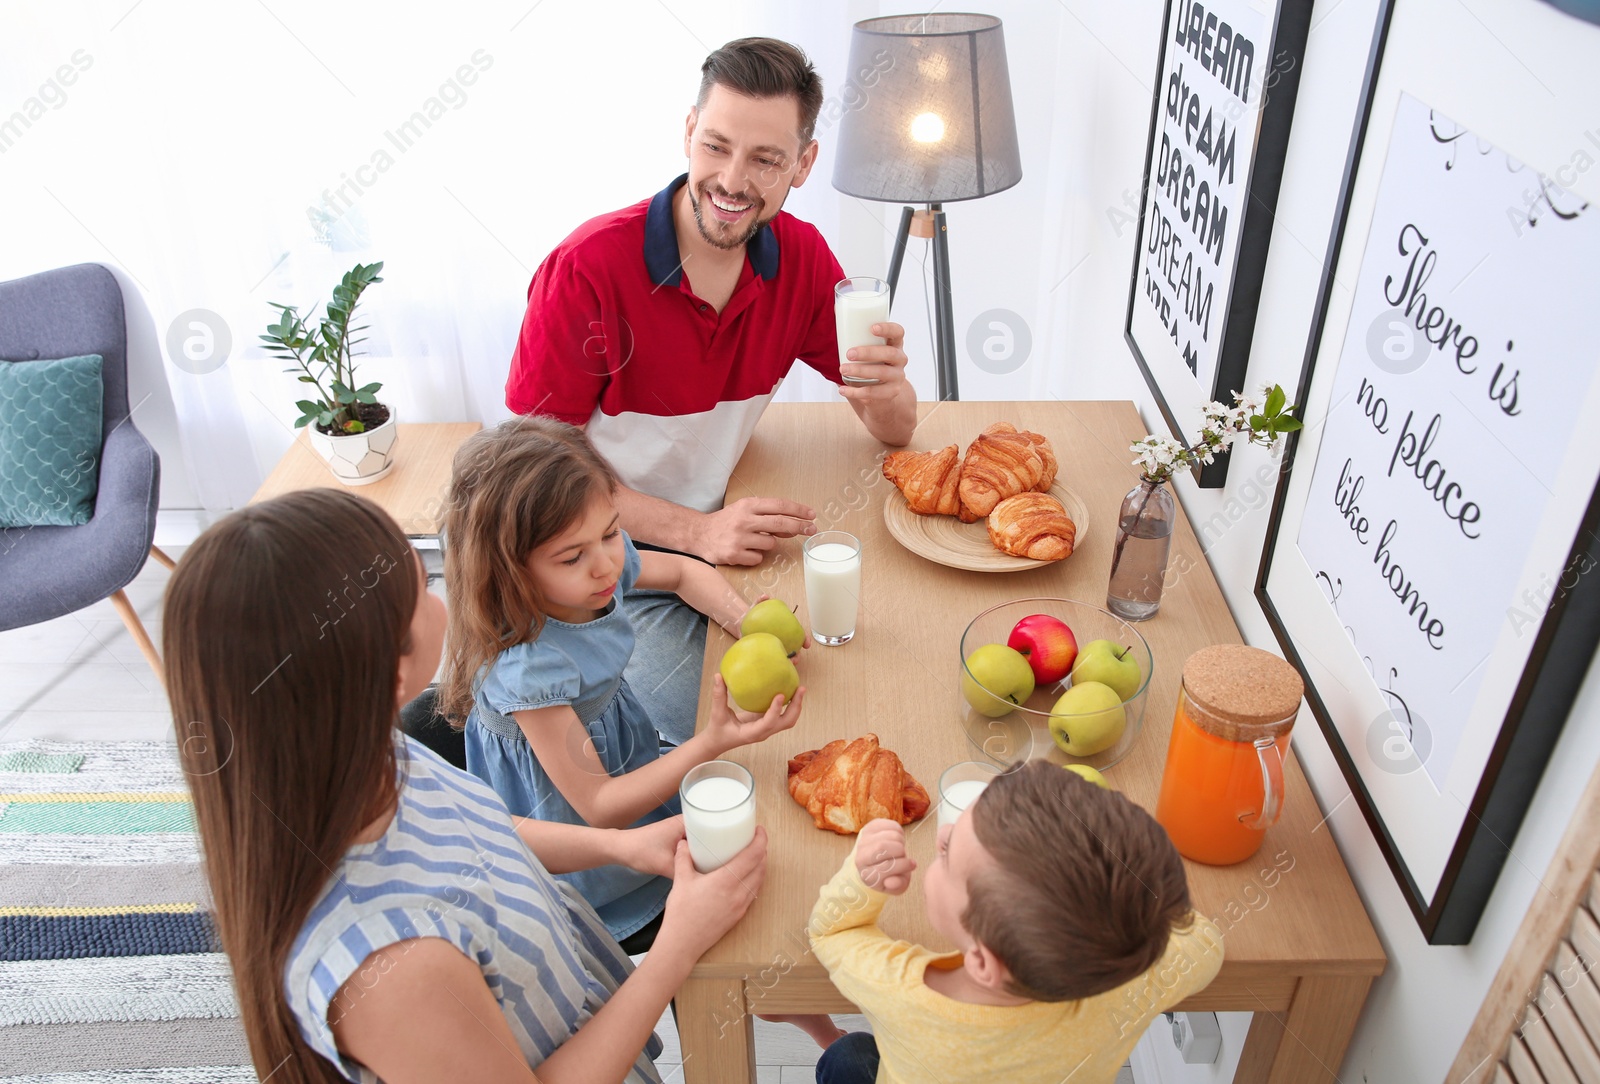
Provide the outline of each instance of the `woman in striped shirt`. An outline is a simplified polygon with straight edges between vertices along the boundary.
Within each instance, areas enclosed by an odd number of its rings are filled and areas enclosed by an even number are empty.
[[[660,1082],[651,1058],[660,1049],[651,1029],[700,954],[742,917],[764,877],[765,836],[714,874],[694,872],[678,817],[626,832],[510,818],[494,792],[395,731],[396,710],[425,687],[438,667],[446,616],[404,534],[379,508],[343,490],[301,491],[234,513],[205,532],[181,561],[167,589],[163,635],[170,702],[194,800],[219,933],[230,959],[255,1068],[272,1081],[431,1081]],[[550,874],[614,863],[674,876],[661,933],[636,971],[588,904]]]

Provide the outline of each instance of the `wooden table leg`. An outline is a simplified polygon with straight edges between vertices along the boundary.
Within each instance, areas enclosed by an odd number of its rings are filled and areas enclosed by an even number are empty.
[[[1369,976],[1337,977],[1301,977],[1287,1013],[1255,1012],[1234,1078],[1237,1084],[1308,1084],[1335,1081],[1372,980]]]
[[[753,1016],[746,1008],[744,982],[738,978],[691,978],[680,989],[676,997],[676,1018],[680,1036],[685,1084],[752,1084],[755,1078]]]

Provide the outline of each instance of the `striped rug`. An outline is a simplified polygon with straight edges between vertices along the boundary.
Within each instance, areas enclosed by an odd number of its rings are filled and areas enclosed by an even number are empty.
[[[172,744],[154,742],[73,743],[30,741],[0,744],[0,1084],[245,1084],[255,1082],[224,955],[219,951],[200,866],[192,806]]]

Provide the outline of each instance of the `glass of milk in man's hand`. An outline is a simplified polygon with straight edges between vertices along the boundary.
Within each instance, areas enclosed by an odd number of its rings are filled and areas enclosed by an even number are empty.
[[[880,279],[868,277],[852,277],[841,280],[835,287],[835,315],[841,367],[849,362],[848,351],[853,347],[886,345],[886,338],[871,333],[872,325],[887,322],[890,308],[890,294],[888,284]],[[845,375],[841,378],[849,385],[867,385],[880,383],[877,378]]]

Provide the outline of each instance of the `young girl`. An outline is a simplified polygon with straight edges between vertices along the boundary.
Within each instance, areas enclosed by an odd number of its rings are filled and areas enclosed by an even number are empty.
[[[689,768],[794,725],[801,711],[803,688],[788,705],[778,696],[762,717],[730,711],[720,676],[714,682],[710,717],[698,735],[663,755],[646,706],[651,690],[633,690],[622,675],[634,648],[634,632],[618,600],[635,587],[671,591],[735,635],[747,606],[716,568],[681,555],[638,551],[617,523],[616,476],[579,428],[551,419],[523,416],[472,436],[457,453],[445,523],[445,574],[450,605],[449,650],[439,696],[439,711],[466,730],[467,767],[498,792],[514,815],[601,828],[647,825],[678,812],[677,789]],[[595,908],[611,932],[631,952],[644,951],[671,884],[666,878],[607,866],[567,877]]]
[[[398,708],[427,684],[438,665],[446,617],[403,533],[378,507],[347,492],[310,489],[236,512],[206,531],[182,559],[167,589],[163,633],[167,683],[182,761],[189,775],[219,934],[230,961],[256,1073],[279,1084],[319,1081],[527,1081],[534,1066],[544,1082],[658,1082],[651,1029],[699,955],[739,919],[764,877],[765,836],[709,876],[695,873],[676,819],[626,833],[511,819],[492,791],[394,730]],[[598,862],[621,863],[675,877],[663,927],[648,958],[635,971],[587,904],[548,873]]]
[[[802,710],[803,686],[789,704],[778,695],[761,717],[731,709],[721,675],[713,677],[710,714],[699,734],[663,754],[645,704],[652,690],[633,690],[623,676],[635,637],[618,599],[634,588],[672,591],[735,636],[747,605],[716,568],[685,556],[637,550],[621,527],[614,499],[617,477],[580,429],[553,419],[522,416],[470,437],[457,452],[445,522],[447,592],[451,600],[448,657],[438,696],[439,712],[464,727],[468,769],[493,786],[514,815],[598,828],[643,827],[679,812],[678,787],[691,767],[794,726]],[[651,948],[672,882],[648,871],[609,865],[566,875],[631,955]],[[825,1015],[762,1016],[765,1020],[794,1023],[825,1048],[844,1033]]]

